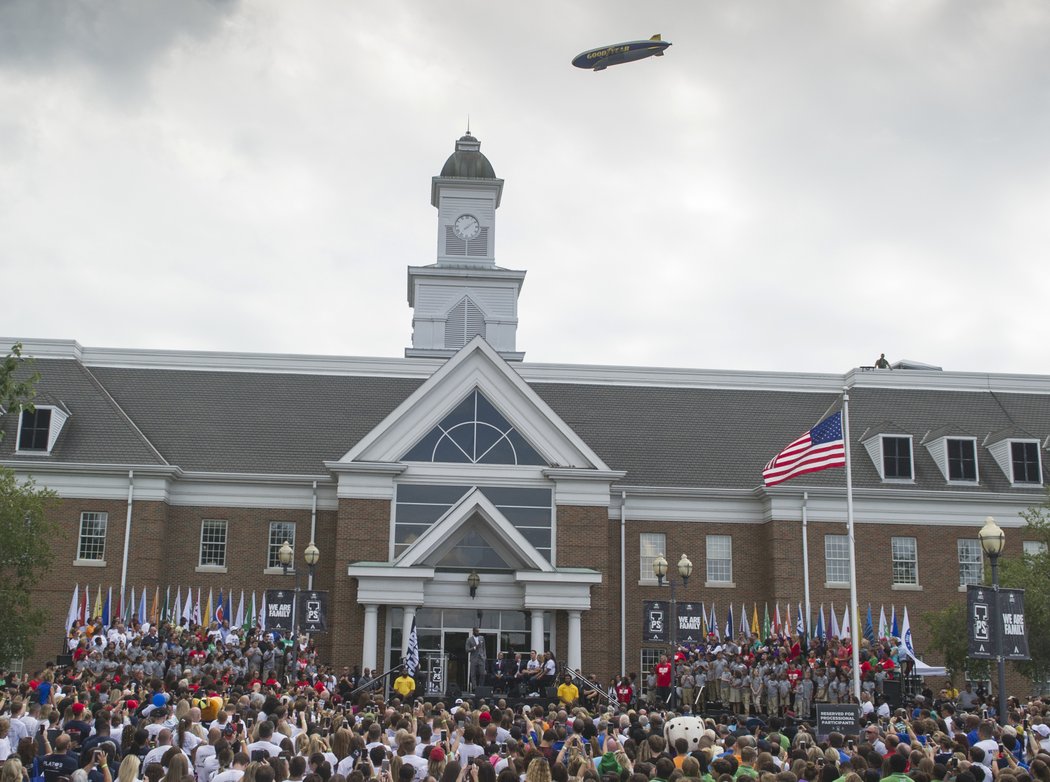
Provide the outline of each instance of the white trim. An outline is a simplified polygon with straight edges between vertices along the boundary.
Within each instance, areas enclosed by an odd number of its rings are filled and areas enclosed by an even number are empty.
[[[105,567],[108,563],[104,560],[92,560],[74,559],[72,563],[74,567]]]
[[[195,572],[203,574],[226,574],[229,569],[225,566],[217,566],[211,565],[205,566],[199,565],[195,567]]]
[[[16,427],[16,437],[15,456],[39,457],[44,455],[50,456],[60,434],[70,415],[67,411],[57,405],[49,404],[33,405],[33,410],[23,409],[19,410],[19,415]],[[23,418],[27,413],[33,413],[43,410],[50,411],[48,427],[47,449],[31,449],[23,450],[21,446],[21,437]]]
[[[970,486],[976,486],[980,484],[980,460],[978,456],[978,447],[977,438],[973,436],[944,434],[924,444],[944,478],[947,485]],[[949,440],[968,441],[973,444],[973,448],[975,472],[975,479],[951,479],[950,474],[950,461],[948,451],[948,444]]]
[[[398,460],[422,437],[436,425],[474,389],[478,388],[509,422],[536,450],[548,464],[611,471],[601,459],[538,395],[482,337],[475,337],[344,455],[339,462],[374,461],[391,463]]]
[[[862,443],[872,461],[881,480],[886,483],[915,484],[915,449],[912,435],[903,433],[879,432],[863,440]],[[907,439],[909,446],[910,477],[886,477],[885,472],[885,455],[884,440],[888,438],[895,439]]]

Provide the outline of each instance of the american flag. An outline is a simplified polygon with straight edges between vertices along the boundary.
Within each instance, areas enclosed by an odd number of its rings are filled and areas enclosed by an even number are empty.
[[[840,410],[822,421],[787,446],[768,463],[762,473],[765,486],[771,486],[803,474],[845,465],[845,450],[842,426],[842,415]]]
[[[408,640],[407,649],[404,661],[409,676],[414,676],[419,667],[419,648],[417,631],[415,618],[413,618],[412,626]]]

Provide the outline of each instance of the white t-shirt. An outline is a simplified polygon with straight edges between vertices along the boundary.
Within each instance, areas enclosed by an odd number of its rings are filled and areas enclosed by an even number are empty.
[[[418,782],[422,782],[426,778],[429,765],[428,761],[419,756],[413,754],[402,756],[402,761],[403,765],[413,766],[415,773],[414,779]]]
[[[457,756],[462,768],[468,765],[474,757],[481,756],[484,752],[484,748],[478,745],[470,743],[460,743]]]
[[[244,774],[244,771],[239,769],[230,769],[212,777],[211,782],[238,782]]]
[[[262,750],[267,752],[270,757],[274,757],[280,754],[281,750],[281,747],[266,740],[260,740],[247,745],[247,753],[250,759],[254,752]]]
[[[208,744],[204,744],[197,747],[196,753],[194,756],[194,766],[198,780],[206,779],[206,763],[211,759],[216,759],[215,746]]]

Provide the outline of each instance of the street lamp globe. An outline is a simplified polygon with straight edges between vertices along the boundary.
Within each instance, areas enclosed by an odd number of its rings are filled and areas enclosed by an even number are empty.
[[[681,576],[683,583],[687,583],[693,571],[693,564],[689,558],[683,553],[677,565],[679,575]]]
[[[654,574],[661,583],[668,571],[668,563],[663,554],[659,554],[654,560],[652,564]]]
[[[304,555],[307,565],[311,567],[315,566],[319,559],[320,553],[314,542],[312,540],[305,550]]]
[[[997,558],[1002,552],[1005,545],[1005,533],[998,525],[993,517],[988,516],[983,526],[979,532],[978,536],[984,551],[990,558]]]
[[[294,552],[288,540],[285,540],[278,551],[278,558],[283,567],[289,567],[293,564]]]

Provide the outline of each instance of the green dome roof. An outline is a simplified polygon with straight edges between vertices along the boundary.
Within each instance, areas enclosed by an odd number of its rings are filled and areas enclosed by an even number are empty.
[[[455,151],[446,161],[440,173],[440,177],[447,177],[481,179],[497,179],[490,161],[480,151],[480,142],[468,133],[460,138],[456,143]]]

